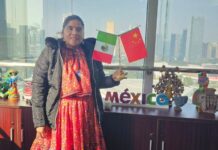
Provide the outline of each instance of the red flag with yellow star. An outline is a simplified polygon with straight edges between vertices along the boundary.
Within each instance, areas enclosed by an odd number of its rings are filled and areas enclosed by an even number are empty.
[[[147,50],[143,41],[139,28],[138,27],[121,35],[120,37],[125,51],[129,62],[131,62],[147,57]]]

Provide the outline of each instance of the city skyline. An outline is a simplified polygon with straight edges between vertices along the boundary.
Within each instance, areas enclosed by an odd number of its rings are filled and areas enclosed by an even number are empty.
[[[216,42],[203,42],[202,37],[203,39],[203,33],[204,19],[199,17],[197,18],[193,17],[192,25],[192,29],[193,30],[189,31],[186,29],[182,30],[182,32],[178,33],[171,33],[169,40],[169,51],[165,51],[164,58],[168,58],[169,59],[164,59],[165,61],[170,62],[183,62],[194,63],[201,62],[199,63],[206,61],[207,63],[210,59],[212,63],[213,62],[218,59],[218,41]],[[160,58],[158,58],[159,51],[157,51],[156,59],[160,61]],[[158,45],[156,45],[156,49],[158,50]],[[157,44],[158,42],[159,36],[158,38],[157,36]],[[188,35],[189,33],[189,37],[188,39]]]
[[[0,60],[10,62],[35,62],[44,47],[44,40],[46,36],[50,36],[59,37],[61,30],[63,21],[66,16],[72,13],[77,14],[84,20],[85,26],[85,37],[96,37],[98,30],[101,30],[118,34],[125,32],[134,27],[139,26],[141,32],[144,40],[146,39],[147,0],[130,0],[122,1],[112,0],[108,1],[104,0],[101,1],[97,0],[90,1],[84,0],[34,0],[2,0],[0,4]],[[166,64],[166,67],[175,67],[175,66],[191,68],[218,68],[218,28],[218,20],[215,19],[218,12],[218,0],[159,0],[158,18],[157,25],[154,66],[158,67]],[[134,63],[128,63],[124,51],[119,57],[118,50],[114,53],[113,65],[119,65],[119,59],[122,58],[121,65],[134,66],[141,66],[145,65],[143,59]],[[143,79],[143,71],[140,70],[136,71],[129,71],[128,78],[133,79]],[[20,76],[30,77],[33,71],[29,68],[19,67]],[[204,18],[204,21],[198,21],[192,18]],[[110,73],[114,70],[106,70],[106,73]],[[195,58],[200,62],[192,62]],[[193,44],[197,40],[197,46]],[[120,48],[122,49],[122,44],[119,43]],[[140,91],[142,86],[137,87]],[[200,58],[205,55],[205,59]],[[128,82],[126,85],[131,86]]]
[[[193,16],[196,17],[201,17],[205,18],[205,23],[204,30],[205,32],[203,41],[206,42],[214,42],[218,41],[218,30],[213,30],[216,29],[218,25],[218,21],[215,16],[217,16],[214,14],[218,14],[218,0],[181,0],[169,0],[169,9],[170,13],[169,24],[169,28],[171,29],[172,33],[180,32],[181,29],[185,29],[186,28],[190,29],[191,25],[191,19]]]
[[[64,0],[67,2],[62,2],[63,7],[66,10],[72,9],[72,12],[68,12],[67,14],[73,13],[81,16],[84,20],[86,27],[87,36],[94,36],[97,34],[96,31],[97,29],[102,30],[108,20],[113,20],[117,26],[117,34],[124,32],[128,30],[131,22],[132,26],[136,26],[140,24],[143,29],[146,22],[146,6],[147,0],[138,0],[134,2],[129,1],[125,1],[125,6],[123,6],[123,2],[114,0],[108,1],[100,1],[94,0],[90,3],[87,4],[87,0]],[[163,0],[159,2],[161,3],[164,1],[169,1],[169,18],[168,23],[173,33],[180,32],[179,30],[186,28],[190,28],[190,23],[191,19],[190,16],[201,17],[205,17],[205,33],[204,42],[213,42],[218,41],[218,30],[214,30],[218,25],[218,20],[214,19],[214,15],[218,13],[218,0],[191,0],[173,0]],[[28,13],[28,25],[38,24],[42,27],[43,17],[43,0],[27,0]],[[54,5],[56,0],[53,0],[53,3],[50,3],[51,7]],[[131,13],[125,13],[132,9]],[[57,18],[54,22],[59,23]],[[145,18],[140,20],[139,22],[138,18]],[[96,6],[100,6],[98,8],[96,11]],[[95,20],[98,21],[96,24]]]
[[[18,35],[17,42],[23,43],[32,37],[25,39],[24,35],[32,28],[37,28],[38,31],[33,32],[43,32],[41,33],[35,33],[34,36],[38,35],[39,36],[52,36],[57,37],[60,32],[61,27],[64,17],[71,13],[75,13],[81,16],[84,20],[86,37],[91,36],[95,37],[97,33],[97,29],[107,31],[107,26],[111,26],[111,31],[116,34],[124,32],[140,24],[140,29],[144,39],[145,37],[146,11],[147,0],[139,0],[135,2],[130,1],[126,1],[125,6],[121,6],[122,2],[118,2],[114,0],[110,1],[106,1],[99,2],[95,0],[88,6],[83,7],[86,2],[85,0],[78,1],[66,0],[62,2],[55,0],[38,1],[34,0],[23,0],[19,5],[13,4],[14,0],[8,0],[5,5],[14,5],[10,10],[8,6],[4,7],[7,14],[7,33],[8,37],[7,42],[14,35]],[[170,38],[172,34],[178,35],[177,39],[181,39],[183,37],[183,42],[176,43],[178,48],[172,54],[175,60],[183,60],[189,56],[195,55],[193,54],[188,54],[190,50],[191,37],[191,29],[192,23],[191,18],[195,18],[203,14],[198,12],[200,8],[205,7],[203,10],[208,10],[203,16],[210,14],[214,9],[218,7],[217,1],[209,0],[207,5],[203,0],[199,0],[198,6],[193,7],[194,1],[196,4],[196,0],[189,2],[190,7],[186,8],[188,11],[178,11],[174,14],[174,9],[179,7],[180,1],[175,1],[165,0],[168,4],[168,14],[168,18],[166,18],[167,26],[166,31],[169,37],[167,38],[159,36],[157,31],[157,41],[165,40],[165,44],[164,55],[161,55],[161,52],[158,52],[158,47],[157,45],[156,55],[160,54],[160,56],[169,56],[170,44]],[[211,16],[206,16],[204,23],[204,27],[197,29],[200,25],[196,25],[195,29],[197,34],[199,29],[202,36],[207,37],[208,31],[207,33],[208,18],[211,19]],[[184,20],[184,17],[192,6],[195,12],[190,14]],[[8,45],[9,50],[12,58],[14,46]],[[218,39],[214,41],[203,40],[206,38],[203,38],[202,43],[218,42]],[[97,3],[101,6],[97,11],[95,7]],[[183,30],[187,30],[186,37],[184,39]],[[24,45],[19,48],[24,50],[26,46]],[[177,24],[171,24],[173,19]],[[20,52],[19,56],[26,55]],[[15,17],[15,12],[20,12]],[[38,15],[34,12],[38,9]],[[135,10],[132,12],[128,12],[128,10]],[[57,11],[56,11],[57,7],[61,8]],[[210,24],[216,23],[216,20]],[[197,15],[192,17],[191,14]],[[5,11],[1,8],[1,12]],[[183,24],[179,22],[184,21]],[[182,53],[183,48],[185,52]],[[214,8],[209,10],[208,9],[208,8]],[[113,11],[109,11],[113,8]],[[145,18],[143,19],[139,19],[137,18]],[[159,47],[163,47],[160,44]],[[214,53],[214,49],[211,53]],[[184,57],[183,54],[187,54]],[[118,16],[118,11],[120,12]]]
[[[177,0],[171,1],[173,0],[161,0],[159,4],[158,22],[157,26],[155,56],[155,61],[169,61],[169,59],[175,63],[175,59],[178,63],[182,60],[191,63],[195,63],[192,57],[196,57],[195,60],[209,62],[202,58],[203,53],[202,50],[203,43],[209,43],[218,42],[218,30],[216,30],[218,22],[214,17],[215,14],[218,13],[218,1],[216,0],[202,1],[204,0],[193,0],[191,1],[187,0],[181,1]],[[171,50],[173,41],[171,37],[174,34],[180,36],[179,40],[174,41],[177,45],[181,44],[179,52],[177,53],[179,58],[173,54],[170,54],[170,50],[171,51],[176,54],[175,49]],[[201,23],[193,23],[193,18],[204,18],[204,21],[201,21]],[[182,34],[183,30],[187,30],[186,36]],[[197,42],[198,46],[195,45]],[[183,41],[181,41],[183,37]]]

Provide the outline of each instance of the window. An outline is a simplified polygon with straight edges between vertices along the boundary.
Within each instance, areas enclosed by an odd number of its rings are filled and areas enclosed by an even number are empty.
[[[44,41],[45,37],[49,36],[57,38],[61,36],[61,30],[63,21],[65,17],[73,13],[79,15],[84,20],[85,26],[85,37],[96,37],[98,29],[100,30],[116,34],[121,34],[139,25],[144,41],[145,39],[147,0],[142,0],[132,1],[134,0],[119,1],[115,0],[105,1],[91,0],[93,1],[81,0],[20,0],[19,2],[15,0],[2,0],[0,4],[0,66],[4,72],[10,67],[16,68],[19,72],[19,75],[23,78],[28,78],[32,76],[32,71],[34,63],[44,47]],[[127,88],[135,92],[142,92],[143,76],[143,71],[129,71],[128,78],[118,87],[114,90],[122,92]],[[121,45],[115,48],[121,50],[121,55],[119,56],[117,49],[114,55],[112,65],[119,65],[119,59],[121,59],[121,65],[134,66],[143,66],[144,60],[137,61],[133,63],[128,63],[127,59]],[[105,70],[106,74],[110,74],[115,70]]]
[[[187,68],[214,69],[218,69],[218,31],[217,29],[218,23],[217,19],[215,19],[218,12],[218,0],[207,0],[209,1],[201,0],[159,0],[158,11],[158,18],[156,38],[155,61],[155,66],[160,68],[163,64],[167,67],[173,67],[177,66],[181,68]],[[197,77],[198,79],[198,74],[194,73],[179,73],[180,78],[181,78],[185,85],[184,95],[187,95],[191,98],[193,91],[198,88]],[[209,86],[218,89],[218,75],[214,74],[209,74],[210,83]],[[161,73],[156,71],[154,77],[154,82],[156,83]]]
[[[144,40],[149,44],[155,41],[155,40],[147,41],[148,32],[155,33],[155,22],[149,26],[154,26],[152,30],[145,30],[151,21],[147,16],[154,13],[153,18],[156,21],[156,14],[155,16],[156,7],[148,9],[147,15],[147,7],[159,4],[158,5],[157,28],[156,33],[156,41],[155,48],[147,47],[150,54],[148,59],[137,61],[133,63],[128,63],[126,56],[120,43],[116,48],[111,66],[115,65],[119,66],[119,59],[122,65],[131,66],[161,67],[163,65],[170,67],[210,69],[218,69],[218,31],[217,29],[218,23],[215,16],[218,12],[218,0],[193,0],[191,1],[187,0],[183,1],[179,0],[153,0],[131,0],[121,1],[113,0],[107,1],[67,0],[20,0],[19,2],[15,0],[2,0],[0,3],[0,66],[4,72],[9,67],[17,67],[19,74],[22,78],[28,78],[32,76],[32,71],[34,63],[44,47],[44,41],[45,37],[50,36],[58,38],[61,34],[62,23],[65,17],[72,13],[81,16],[85,23],[85,37],[96,37],[98,30],[100,30],[116,34],[121,34],[139,25]],[[135,71],[128,71],[128,79],[123,81],[122,85],[109,90],[115,90],[122,93],[127,87],[130,91],[141,93],[146,91],[143,86],[151,88],[151,84],[156,84],[161,73],[155,71],[152,78],[146,75],[146,71],[137,70]],[[185,91],[183,95],[189,95],[190,98],[196,88],[198,88],[196,73],[177,73],[185,85]],[[210,81],[209,87],[218,88],[218,74],[208,74]],[[106,74],[111,74],[114,70],[109,70],[105,69]],[[119,56],[117,48],[121,50],[121,55]],[[155,53],[153,58],[153,52]]]

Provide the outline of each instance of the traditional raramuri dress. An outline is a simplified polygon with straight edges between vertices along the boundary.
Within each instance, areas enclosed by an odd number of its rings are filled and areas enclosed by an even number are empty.
[[[97,118],[96,109],[94,104],[94,100],[92,96],[92,91],[91,87],[90,74],[84,53],[83,53],[82,49],[71,50],[66,48],[61,50],[62,57],[64,62],[63,67],[62,77],[61,98],[59,104],[58,112],[56,120],[56,131],[46,126],[45,133],[45,138],[41,138],[37,137],[34,141],[32,145],[31,150],[106,150],[106,148],[101,128]]]

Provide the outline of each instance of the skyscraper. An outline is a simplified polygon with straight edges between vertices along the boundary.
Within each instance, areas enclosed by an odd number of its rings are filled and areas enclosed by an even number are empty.
[[[159,7],[160,6],[158,11],[161,12],[158,17],[157,32],[156,42],[155,49],[155,60],[160,61],[167,61],[169,60],[170,48],[170,39],[169,39],[171,35],[168,34],[168,30],[169,26],[168,27],[169,17],[169,13],[171,2],[168,0],[162,0],[164,1],[160,1]]]
[[[169,56],[167,61],[171,62],[171,61],[175,60],[175,56],[176,46],[176,34],[171,34],[170,47],[169,52]]]
[[[114,34],[115,32],[115,26],[114,21],[107,21],[106,24],[106,32]]]
[[[168,61],[174,61],[178,60],[180,48],[180,35],[178,34],[172,34],[171,37],[170,45],[169,54]]]
[[[203,43],[202,50],[202,55],[206,58],[204,59],[208,59],[208,51],[209,43]]]
[[[178,54],[177,60],[181,62],[183,62],[185,57],[186,50],[187,38],[187,29],[183,30],[183,31],[180,43]]]
[[[21,1],[13,0],[8,0],[4,1],[6,2],[6,15],[8,27],[9,25],[12,28],[16,28],[17,32],[19,32],[20,25],[27,25],[27,0],[19,0]]]
[[[215,42],[209,42],[207,45],[207,58],[210,59],[218,58],[218,44]]]
[[[27,26],[27,0],[23,0],[19,1],[15,0],[5,0],[6,4],[5,9],[6,7],[7,29],[7,37],[8,55],[9,59],[13,59],[17,58],[22,59],[25,57],[26,50],[27,40],[27,31],[24,31],[24,30],[23,26]]]
[[[160,34],[156,34],[156,38],[155,53],[155,61],[159,61],[163,60],[163,53],[164,55],[163,48],[163,44],[164,46],[163,41],[163,36]]]
[[[204,28],[204,18],[202,17],[192,17],[191,24],[191,29],[189,45],[188,55],[188,59],[187,59],[189,63],[199,63],[201,58],[202,58],[202,48],[203,44]]]

